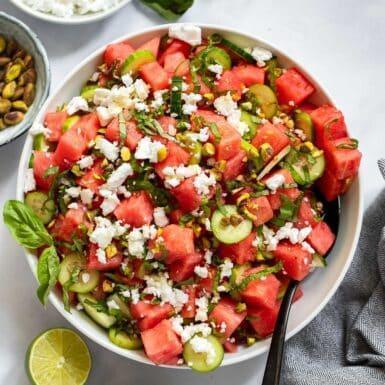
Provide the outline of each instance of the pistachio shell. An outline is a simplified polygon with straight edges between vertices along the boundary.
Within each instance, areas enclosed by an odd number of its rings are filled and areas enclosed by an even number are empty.
[[[25,103],[25,102],[21,100],[17,100],[13,102],[12,103],[12,107],[15,111],[16,110],[23,112],[27,112],[28,111],[28,107]],[[0,102],[1,104],[1,100]]]
[[[2,94],[3,98],[7,99],[11,99],[15,94],[16,88],[17,86],[15,81],[12,81],[5,85],[2,91]]]
[[[10,111],[12,112],[8,112],[4,117],[4,123],[7,125],[11,126],[15,125],[19,123],[24,119],[24,115],[22,112],[18,111]]]
[[[5,75],[5,78],[6,82],[10,82],[18,78],[21,73],[22,69],[22,66],[19,64],[13,64],[7,71]]]

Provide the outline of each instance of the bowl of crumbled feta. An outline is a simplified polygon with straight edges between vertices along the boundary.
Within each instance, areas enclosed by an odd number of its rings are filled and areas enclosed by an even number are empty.
[[[302,296],[294,305],[288,325],[288,337],[295,335],[319,313],[338,288],[352,260],[361,227],[362,208],[360,184],[357,175],[360,153],[348,137],[350,154],[357,157],[355,174],[338,180],[338,190],[323,160],[323,152],[317,149],[309,117],[326,112],[344,125],[343,118],[327,92],[305,68],[276,47],[254,36],[227,28],[207,25],[169,24],[126,35],[99,49],[78,64],[42,107],[26,140],[18,170],[17,195],[41,221],[44,232],[50,255],[40,247],[34,252],[26,249],[26,258],[40,285],[39,292],[42,303],[47,296],[56,309],[77,329],[108,350],[141,363],[206,372],[258,356],[268,350],[280,303],[290,279],[301,280]],[[323,220],[323,203],[342,194],[339,230],[335,235]],[[52,258],[55,265],[48,282],[37,270],[44,258]],[[331,248],[327,265],[322,256]]]
[[[106,18],[120,9],[131,0],[10,0],[13,4],[29,14],[33,16],[49,22],[64,24],[80,24],[92,22]]]

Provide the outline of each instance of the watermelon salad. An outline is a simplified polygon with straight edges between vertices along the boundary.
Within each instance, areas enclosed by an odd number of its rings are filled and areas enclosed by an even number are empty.
[[[154,364],[185,365],[204,373],[220,366],[225,351],[231,353],[267,337],[273,332],[282,298],[290,280],[303,280],[314,268],[326,266],[324,257],[333,245],[335,235],[323,220],[323,202],[334,200],[346,192],[357,174],[361,157],[356,140],[349,137],[343,114],[332,105],[316,105],[310,102],[316,88],[298,68],[283,68],[273,53],[261,47],[240,47],[217,33],[203,37],[199,27],[180,24],[171,26],[168,35],[158,36],[138,47],[126,42],[107,45],[99,65],[77,96],[45,115],[44,123],[32,126],[33,150],[25,180],[25,201],[49,231],[60,259],[57,288],[62,294],[67,311],[83,311],[107,332],[111,342],[124,349],[142,349]],[[299,289],[296,299],[303,295]]]

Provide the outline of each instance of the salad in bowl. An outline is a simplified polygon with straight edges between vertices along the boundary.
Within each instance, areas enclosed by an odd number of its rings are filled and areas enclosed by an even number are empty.
[[[327,266],[324,256],[334,244],[336,235],[323,220],[323,202],[334,200],[346,192],[357,174],[361,157],[356,140],[350,138],[341,112],[331,104],[315,104],[312,97],[318,90],[299,68],[284,65],[269,49],[257,46],[245,47],[218,33],[202,33],[201,27],[174,23],[165,34],[157,34],[138,46],[125,41],[107,45],[99,64],[88,75],[88,80],[77,95],[47,112],[32,128],[33,148],[24,177],[24,202],[9,201],[3,214],[14,235],[26,247],[36,249],[40,299],[44,302],[51,288],[60,292],[65,310],[74,313],[84,313],[105,330],[110,342],[122,350],[142,349],[149,360],[159,365],[187,366],[201,372],[212,371],[220,365],[226,352],[233,355],[239,349],[250,349],[273,332],[281,300],[291,279],[302,281],[314,268]],[[30,222],[31,245],[23,243],[20,224]],[[300,289],[295,298],[300,301]]]

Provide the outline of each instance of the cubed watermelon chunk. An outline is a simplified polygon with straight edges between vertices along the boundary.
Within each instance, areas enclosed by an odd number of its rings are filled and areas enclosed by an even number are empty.
[[[166,55],[164,59],[164,64],[163,66],[166,72],[171,76],[173,76],[176,70],[186,59],[182,52],[177,52]]]
[[[178,260],[185,259],[194,254],[195,250],[194,245],[194,239],[193,230],[190,228],[180,226],[175,224],[171,224],[164,227],[161,236],[163,239],[163,244],[167,253],[166,263],[170,264]]]
[[[290,143],[289,137],[279,128],[269,122],[267,122],[261,126],[252,141],[252,145],[258,149],[262,144],[267,143],[272,147],[273,151],[271,157],[277,154],[285,147]]]
[[[249,321],[255,331],[260,338],[264,338],[273,333],[277,319],[280,306],[280,302],[276,302],[273,307],[269,308],[261,307],[263,308],[248,308],[248,315]]]
[[[227,258],[231,259],[234,263],[239,264],[243,264],[249,261],[254,261],[255,259],[256,248],[252,244],[256,236],[255,232],[252,232],[248,237],[241,241],[237,243],[233,244],[220,244],[219,249],[218,249],[220,257],[224,259]]]
[[[249,199],[245,207],[249,212],[252,216],[253,223],[257,227],[269,221],[273,218],[274,214],[269,201],[266,196],[259,196],[261,197],[253,198]]]
[[[202,198],[200,194],[198,194],[193,182],[196,177],[190,177],[182,182],[180,185],[170,190],[172,194],[175,197],[180,207],[183,212],[190,212],[200,207],[202,202]]]
[[[195,300],[197,296],[197,289],[195,285],[188,285],[184,288],[184,292],[188,295],[188,301],[183,307],[181,312],[181,316],[184,318],[193,318],[195,317],[196,309]]]
[[[96,113],[90,113],[88,114],[84,115],[70,128],[76,132],[80,132],[84,137],[87,142],[94,140],[100,127],[100,124],[99,119]]]
[[[219,141],[216,145],[216,160],[228,160],[239,154],[241,147],[241,136],[237,130],[227,122],[222,123],[217,123],[218,130],[221,137]]]
[[[139,329],[142,331],[150,329],[154,327],[163,320],[168,318],[172,315],[174,311],[173,307],[169,303],[160,305],[158,304],[153,304],[148,301],[139,301],[139,302],[130,304],[130,311],[132,316],[138,323]]]
[[[183,352],[183,347],[178,337],[172,328],[171,320],[163,320],[154,327],[154,328],[146,330],[141,333],[142,340],[146,354],[150,360],[157,364],[165,364],[172,361]]]
[[[335,236],[328,225],[324,221],[320,221],[313,229],[307,238],[307,240],[310,244],[316,251],[318,253],[323,256],[329,251],[333,244],[335,240]]]
[[[182,53],[185,57],[189,56],[191,50],[191,46],[187,43],[183,41],[176,39],[175,39],[171,41],[171,42],[160,56],[158,62],[163,65],[164,61],[165,61],[165,57],[173,53],[178,52]]]
[[[312,208],[310,201],[308,197],[304,197],[302,200],[298,210],[297,217],[296,227],[301,228],[303,228],[309,226],[313,227],[317,225],[319,221],[317,220],[315,211]]]
[[[242,80],[238,77],[236,73],[231,70],[226,70],[228,71],[225,71],[217,82],[216,87],[216,91],[220,93],[224,93],[228,91],[233,91],[241,93],[244,87]]]
[[[310,270],[312,259],[312,257],[310,253],[302,248],[302,246],[298,244],[292,244],[289,242],[285,241],[278,244],[277,248],[274,252],[274,257],[283,262],[284,269],[290,278],[300,281],[305,278],[308,274]]]
[[[247,286],[241,293],[241,297],[248,305],[261,307],[272,308],[275,306],[276,301],[280,285],[280,281],[276,278],[274,274],[270,274],[264,278],[260,279],[252,280]],[[246,270],[243,276],[245,278],[252,274],[257,273],[263,269],[262,265],[261,267],[253,268]]]
[[[143,138],[143,134],[139,130],[135,122],[133,121],[127,121],[126,124],[126,135],[125,144],[129,147],[131,151],[135,150],[139,141]],[[106,129],[105,135],[108,140],[112,142],[116,141],[120,141],[120,132],[118,118],[114,118],[108,125]]]
[[[226,161],[226,162],[225,168],[222,175],[224,181],[229,181],[234,179],[245,171],[247,159],[246,152],[242,150],[240,150],[236,155]]]
[[[87,142],[83,135],[78,133],[74,130],[69,130],[62,135],[58,143],[58,145],[55,151],[55,162],[59,165],[61,169],[67,169],[71,167],[74,163],[80,159],[82,155],[86,152],[87,146]]]
[[[98,247],[96,244],[90,243],[89,246],[87,258],[87,268],[91,270],[96,270],[103,271],[114,270],[120,267],[123,259],[122,253],[118,252],[116,255],[111,258],[106,258],[106,263],[102,262],[98,260],[97,253]]]
[[[84,188],[89,189],[95,193],[97,193],[99,189],[100,186],[105,183],[102,177],[104,170],[102,166],[102,161],[97,161],[89,170],[85,172],[85,174],[78,179],[77,182],[80,186]]]
[[[203,294],[208,293],[206,294],[211,294],[213,291],[215,279],[217,272],[217,268],[211,265],[208,269],[208,277],[204,278],[199,278],[198,280],[198,284],[197,288],[199,293]]]
[[[354,175],[352,178],[348,178],[344,180],[340,180],[336,178],[334,173],[330,170],[326,169],[323,175],[317,182],[317,186],[319,190],[327,201],[332,201],[336,199],[340,195],[344,194],[347,190],[351,184],[354,178]]]
[[[265,70],[256,66],[248,64],[244,65],[240,65],[233,67],[232,71],[241,81],[246,87],[248,87],[254,84],[264,84],[265,72]]]
[[[166,167],[176,167],[180,165],[187,165],[190,157],[189,153],[180,146],[172,141],[168,141],[166,146],[167,148],[167,154],[168,152],[167,158],[163,161],[155,164],[155,170],[158,175],[162,178],[164,177],[163,170]]]
[[[171,279],[176,282],[181,282],[186,280],[192,277],[194,273],[194,268],[201,263],[202,259],[202,255],[198,252],[194,252],[194,253],[187,255],[183,258],[180,258],[174,262],[169,266],[169,274]]]
[[[42,190],[49,190],[52,184],[54,177],[54,175],[49,176],[45,176],[45,174],[49,168],[56,166],[56,162],[54,154],[50,152],[40,151],[34,151],[33,167],[34,175],[36,182],[38,188]]]
[[[209,319],[214,322],[218,330],[225,329],[223,334],[225,338],[229,338],[240,325],[246,317],[247,313],[246,311],[240,312],[236,311],[237,302],[227,297],[221,299],[217,305],[214,308],[210,314]],[[223,328],[223,324],[226,326]]]
[[[286,71],[279,77],[276,80],[276,88],[278,96],[278,100],[280,104],[289,105],[293,103],[298,106],[312,94],[314,93],[315,89],[311,83],[306,79],[304,75],[294,68],[291,68]]]
[[[160,37],[156,37],[148,41],[139,47],[138,46],[137,51],[144,50],[148,50],[152,52],[154,54],[155,58],[159,55],[158,54],[160,43]]]
[[[165,132],[171,134],[169,133],[173,131],[176,129],[177,121],[176,119],[170,116],[163,115],[157,119],[160,124]]]
[[[135,193],[131,196],[121,201],[117,207],[114,212],[115,217],[125,223],[134,227],[140,227],[144,225],[150,225],[153,219],[153,205],[151,199],[148,194],[144,191],[140,191]]]
[[[108,65],[106,66],[110,66],[116,62],[119,66],[131,53],[135,52],[133,48],[130,44],[126,43],[114,43],[116,44],[112,44],[108,45],[103,55],[103,61]]]
[[[66,112],[64,111],[56,111],[58,112],[53,112],[47,113],[44,120],[44,124],[50,131],[47,136],[47,140],[51,142],[57,142],[60,138],[62,134],[62,127],[68,116]]]
[[[140,67],[140,73],[144,80],[151,86],[153,91],[169,88],[169,79],[170,79],[168,74],[161,65],[157,62],[150,62],[152,63],[145,64]]]
[[[66,212],[64,216],[58,217],[52,230],[52,232],[56,239],[62,240],[68,242],[72,242],[72,238],[75,236],[83,236],[82,230],[78,227],[81,225],[86,225],[87,228],[89,225],[85,217],[85,208],[81,206],[76,209],[70,209]]]

